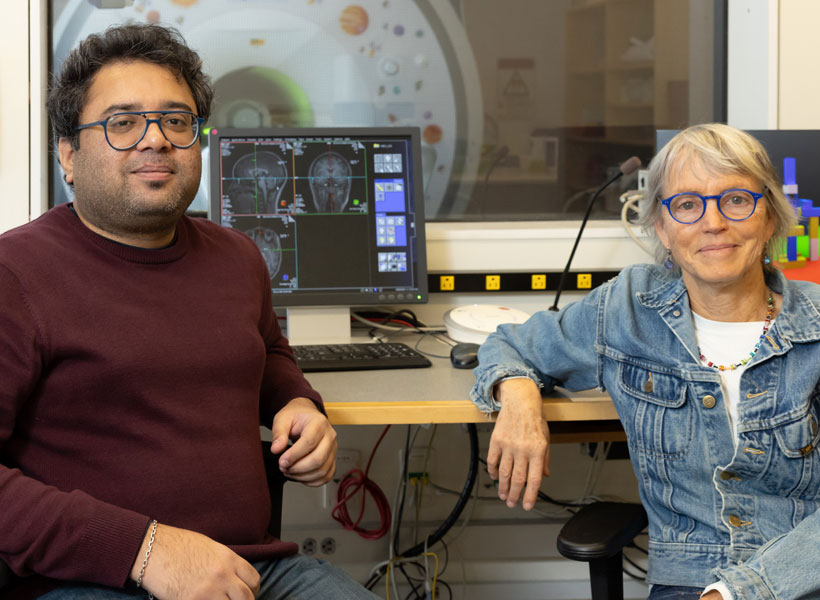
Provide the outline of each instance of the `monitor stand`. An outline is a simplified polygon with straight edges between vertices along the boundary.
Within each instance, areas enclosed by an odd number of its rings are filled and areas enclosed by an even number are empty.
[[[287,309],[287,336],[291,344],[349,343],[351,339],[350,307],[296,307]]]

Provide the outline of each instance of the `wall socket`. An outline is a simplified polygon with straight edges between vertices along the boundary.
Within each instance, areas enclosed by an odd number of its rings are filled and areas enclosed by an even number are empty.
[[[334,553],[336,549],[336,540],[332,537],[326,537],[321,540],[320,545],[320,549],[322,553],[326,555],[330,555]]]
[[[648,188],[648,173],[649,173],[648,169],[641,169],[638,171],[637,182],[637,189],[640,191],[646,191]]]
[[[301,549],[302,553],[308,556],[311,556],[316,553],[317,549],[317,542],[313,537],[308,537],[303,540],[301,545]]]

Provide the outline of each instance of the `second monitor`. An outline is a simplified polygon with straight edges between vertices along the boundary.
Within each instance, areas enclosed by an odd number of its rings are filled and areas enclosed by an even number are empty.
[[[290,307],[339,307],[336,327],[349,331],[349,306],[427,302],[427,284],[419,134],[417,128],[341,128],[311,129],[210,129],[209,136],[211,183],[211,219],[243,232],[255,241],[267,263],[275,305]],[[288,310],[288,328],[291,339],[298,330],[298,311]],[[318,333],[297,337],[339,339],[325,323]]]

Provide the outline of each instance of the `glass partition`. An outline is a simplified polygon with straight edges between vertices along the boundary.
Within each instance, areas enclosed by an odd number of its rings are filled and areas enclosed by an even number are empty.
[[[120,22],[157,22],[177,27],[202,57],[216,87],[215,106],[209,127],[326,127],[330,126],[417,127],[421,130],[425,211],[429,221],[579,219],[590,193],[622,162],[635,154],[646,163],[654,151],[654,130],[725,118],[725,0],[268,0],[50,0],[52,70],[58,69],[67,52],[88,34]],[[617,218],[621,210],[617,185],[597,204],[593,218]],[[71,196],[54,166],[53,203],[66,202]],[[204,212],[208,205],[207,186],[203,186],[191,210]],[[621,188],[635,187],[634,179],[624,179]]]

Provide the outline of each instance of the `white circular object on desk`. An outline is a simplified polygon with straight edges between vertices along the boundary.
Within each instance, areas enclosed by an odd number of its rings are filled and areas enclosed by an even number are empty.
[[[445,313],[444,322],[449,336],[454,340],[460,342],[468,342],[480,344],[484,342],[490,333],[494,332],[499,325],[509,323],[523,323],[531,316],[527,313],[516,309],[494,305],[485,305],[473,304],[454,308]]]

